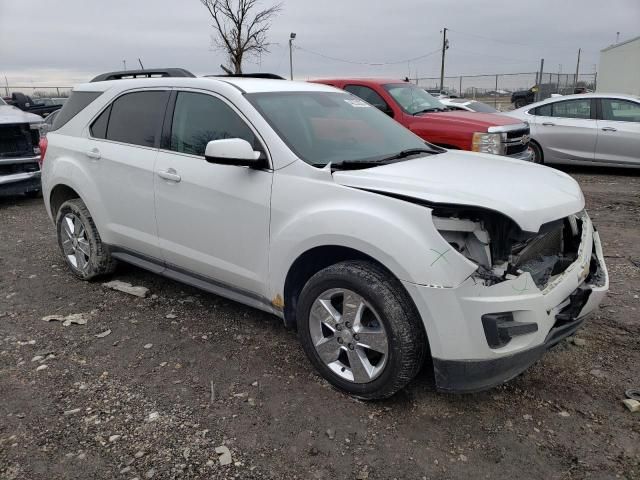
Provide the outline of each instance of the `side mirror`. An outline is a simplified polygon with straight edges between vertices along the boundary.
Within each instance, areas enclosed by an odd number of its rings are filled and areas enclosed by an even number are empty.
[[[262,153],[254,150],[250,143],[243,139],[237,138],[230,139],[212,140],[207,143],[205,151],[205,160],[210,163],[227,165],[244,166],[255,168],[261,168],[264,164],[264,160],[260,158]]]

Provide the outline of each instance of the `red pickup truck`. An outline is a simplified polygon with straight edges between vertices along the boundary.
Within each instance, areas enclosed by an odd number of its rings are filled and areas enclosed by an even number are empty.
[[[532,156],[528,146],[530,133],[528,124],[509,117],[496,114],[456,111],[449,111],[445,106],[423,89],[413,84],[397,80],[371,79],[321,79],[312,82],[330,85],[347,91],[359,97],[392,117],[401,124],[430,143],[451,149],[459,149],[506,156],[517,159],[531,161]]]

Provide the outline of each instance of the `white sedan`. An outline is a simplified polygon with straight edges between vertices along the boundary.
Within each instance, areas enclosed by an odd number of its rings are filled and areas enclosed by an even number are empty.
[[[553,97],[503,114],[526,121],[530,124],[531,134],[530,146],[534,153],[534,163],[553,163],[627,167],[640,167],[640,98],[632,95],[590,93],[586,94]]]

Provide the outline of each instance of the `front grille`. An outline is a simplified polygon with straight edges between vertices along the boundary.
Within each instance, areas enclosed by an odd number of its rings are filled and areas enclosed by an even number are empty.
[[[0,125],[0,158],[9,158],[30,157],[34,156],[34,148],[38,146],[39,138],[39,134],[37,130],[31,129],[29,124],[10,124],[8,125]]]
[[[505,148],[505,155],[514,155],[525,151],[528,147],[530,131],[529,127],[525,127],[527,128],[523,128],[506,132],[506,141],[504,142]]]
[[[514,245],[511,252],[510,263],[519,270],[530,273],[537,287],[542,289],[546,287],[552,277],[565,271],[577,258],[577,251],[572,247],[571,230],[564,221],[547,231],[531,238],[524,242]],[[569,238],[564,239],[567,234]]]

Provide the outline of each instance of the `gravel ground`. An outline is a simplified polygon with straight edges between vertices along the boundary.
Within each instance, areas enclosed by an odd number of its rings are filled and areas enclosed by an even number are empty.
[[[640,173],[604,170],[571,170],[585,191],[589,211],[601,233],[611,278],[611,292],[601,308],[577,334],[578,342],[564,341],[530,369],[507,385],[479,394],[456,396],[435,393],[430,373],[425,370],[407,389],[384,402],[362,403],[332,390],[310,367],[293,332],[285,329],[275,317],[125,265],[111,277],[149,288],[150,295],[143,299],[103,287],[102,282],[84,283],[71,276],[65,268],[41,200],[11,198],[0,201],[0,479],[112,479],[219,478],[354,479],[517,478],[574,479],[640,478],[640,414],[629,413],[621,403],[626,388],[640,387]],[[41,321],[46,315],[83,314],[86,324]],[[214,448],[224,445],[231,451],[232,463],[223,466]]]

